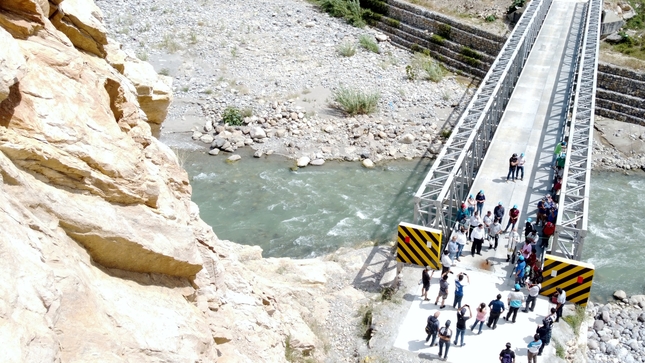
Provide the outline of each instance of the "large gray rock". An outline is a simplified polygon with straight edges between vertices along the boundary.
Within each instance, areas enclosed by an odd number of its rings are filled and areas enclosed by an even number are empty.
[[[299,167],[303,167],[307,166],[310,162],[310,158],[306,156],[300,157],[302,158],[297,159],[297,166]]]
[[[593,325],[593,329],[597,331],[600,331],[604,329],[605,323],[601,320],[595,320]]]
[[[250,131],[250,137],[253,139],[262,139],[266,138],[266,134],[264,130],[260,127],[252,127]]]
[[[405,134],[400,140],[401,143],[406,144],[411,144],[414,142],[415,138],[412,134]]]
[[[374,163],[370,159],[366,159],[362,161],[362,165],[367,168],[372,168],[374,167]]]
[[[325,160],[321,158],[317,158],[319,159],[315,159],[310,162],[310,165],[317,166],[322,166],[325,162]]]
[[[594,340],[588,340],[588,341],[587,345],[590,350],[595,350],[599,349],[599,345],[598,341]]]
[[[627,295],[626,295],[625,291],[621,290],[618,290],[614,292],[613,297],[617,299],[622,301],[622,300],[626,299]]]

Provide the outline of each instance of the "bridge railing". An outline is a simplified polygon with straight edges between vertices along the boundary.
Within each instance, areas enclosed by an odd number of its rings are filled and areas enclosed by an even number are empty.
[[[454,128],[451,134],[415,195],[415,220],[417,224],[442,230],[445,239],[448,234],[453,223],[452,218],[469,191],[499,123],[527,58],[553,0],[535,0],[530,2],[487,74]]]
[[[602,0],[590,0],[584,35],[583,46],[579,63],[574,104],[569,129],[566,159],[560,196],[560,203],[552,249],[552,253],[568,258],[577,260],[581,259],[582,249],[587,232],[591,172],[595,98],[597,78],[597,69],[602,6]]]

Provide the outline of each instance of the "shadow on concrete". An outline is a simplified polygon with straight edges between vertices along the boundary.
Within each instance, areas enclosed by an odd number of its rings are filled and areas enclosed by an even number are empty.
[[[413,352],[425,348],[425,340],[414,340],[408,342],[408,350]]]

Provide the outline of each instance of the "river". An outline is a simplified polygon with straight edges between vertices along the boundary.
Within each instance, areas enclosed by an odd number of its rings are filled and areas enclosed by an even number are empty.
[[[223,157],[214,157],[195,151],[186,154],[184,164],[193,185],[193,200],[199,205],[202,218],[211,225],[219,238],[262,247],[264,257],[287,257],[302,258],[318,256],[343,247],[354,247],[369,241],[380,243],[393,240],[399,221],[413,221],[413,195],[431,165],[431,160],[395,161],[367,170],[358,163],[328,162],[323,167],[310,167],[293,170],[294,162],[275,156],[254,160],[249,154],[235,164],[227,163]],[[645,229],[640,208],[645,205],[645,179],[641,172],[630,176],[617,173],[594,173],[592,177],[589,230],[583,252],[583,259],[595,265],[596,271],[592,292],[592,301],[606,301],[615,289],[624,289],[628,295],[644,293],[644,283],[640,273],[645,266]]]

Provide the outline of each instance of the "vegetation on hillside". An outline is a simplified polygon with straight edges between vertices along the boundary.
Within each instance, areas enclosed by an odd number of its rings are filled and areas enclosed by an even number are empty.
[[[645,36],[645,0],[628,0],[629,4],[634,10],[635,14],[632,18],[628,20],[619,33],[622,39],[618,44],[613,45],[613,50],[641,60],[645,60],[645,39],[642,38]]]

